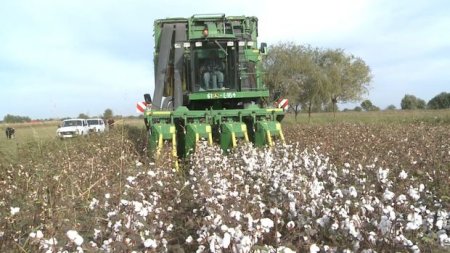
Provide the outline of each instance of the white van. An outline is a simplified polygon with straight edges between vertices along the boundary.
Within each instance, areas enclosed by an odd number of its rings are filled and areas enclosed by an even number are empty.
[[[87,120],[89,127],[89,131],[92,132],[100,133],[105,132],[106,128],[106,126],[104,120],[100,118],[95,118],[91,119],[87,119]]]
[[[88,123],[85,119],[69,119],[62,121],[62,122],[60,126],[57,130],[56,132],[58,137],[63,138],[69,138],[77,136],[82,136],[87,135],[89,134],[89,130]]]

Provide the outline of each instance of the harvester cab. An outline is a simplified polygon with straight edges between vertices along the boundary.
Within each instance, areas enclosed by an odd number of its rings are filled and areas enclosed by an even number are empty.
[[[237,139],[252,141],[256,146],[273,145],[273,138],[284,139],[280,123],[284,116],[283,109],[267,107],[269,92],[263,82],[261,58],[268,51],[265,42],[258,48],[257,42],[258,30],[258,21],[257,17],[227,16],[223,14],[210,14],[208,15],[195,15],[189,18],[171,18],[156,20],[154,24],[155,48],[154,56],[155,76],[155,88],[152,102],[149,94],[144,95],[147,102],[152,104],[152,108],[144,112],[146,125],[149,132],[149,152],[159,151],[166,140],[172,143],[174,156],[185,156],[195,150],[196,143],[201,139],[207,140],[210,144],[217,141],[225,152],[237,145]]]

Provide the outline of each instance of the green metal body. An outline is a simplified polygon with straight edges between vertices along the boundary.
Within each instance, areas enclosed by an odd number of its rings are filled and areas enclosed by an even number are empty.
[[[146,125],[149,131],[149,152],[159,151],[164,141],[171,141],[175,150],[174,156],[185,156],[195,150],[196,143],[204,138],[209,143],[218,142],[225,152],[237,145],[237,139],[254,142],[256,146],[272,145],[272,138],[277,137],[284,141],[280,123],[284,115],[282,109],[267,107],[269,92],[263,82],[261,60],[266,51],[265,43],[258,48],[257,44],[258,28],[258,21],[257,17],[227,16],[223,14],[213,14],[209,15],[195,15],[189,18],[172,18],[156,20],[154,24],[155,48],[154,56],[155,72],[155,89],[152,106],[144,112]],[[214,60],[217,73],[206,67]]]

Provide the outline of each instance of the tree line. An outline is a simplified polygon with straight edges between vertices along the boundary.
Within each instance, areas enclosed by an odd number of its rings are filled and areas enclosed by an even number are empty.
[[[450,109],[450,93],[442,92],[441,93],[432,98],[428,103],[424,100],[417,97],[413,95],[407,94],[402,98],[400,105],[402,110],[410,110],[433,109]],[[373,104],[370,100],[364,100],[361,104],[361,106],[354,107],[354,111],[377,111],[381,109]],[[393,110],[398,109],[393,105],[389,105],[385,110]]]
[[[423,99],[422,99],[415,97],[417,96],[411,95],[405,95],[403,99],[401,101],[401,109],[405,110],[424,109],[445,109],[450,108],[450,93],[444,92],[443,92],[430,99],[427,104]]]
[[[3,121],[5,123],[21,123],[30,122],[31,118],[27,116],[19,116],[7,114],[8,115],[4,116]],[[120,117],[114,115],[112,110],[108,108],[107,108],[102,115],[98,117],[102,117],[105,119],[109,119],[115,117]],[[79,113],[78,118],[86,119],[91,118],[91,117],[84,113]],[[48,119],[42,121],[61,120],[68,119],[71,117],[63,117],[65,118],[55,119]]]
[[[310,117],[312,111],[319,109],[336,111],[336,107],[337,103],[362,101],[362,97],[368,90],[372,77],[369,66],[360,58],[345,52],[341,49],[326,49],[316,48],[306,45],[299,45],[290,42],[286,43],[280,43],[272,47],[263,63],[265,73],[265,80],[270,90],[274,93],[289,99],[291,106],[295,113],[296,118],[302,108],[307,110]]]
[[[306,45],[298,45],[291,42],[283,42],[271,47],[267,56],[263,62],[264,76],[266,84],[275,97],[283,97],[289,99],[290,109],[294,112],[296,118],[300,111],[307,111],[309,116],[315,111],[337,111],[337,103],[357,102],[362,100],[361,107],[355,107],[355,111],[376,111],[380,109],[367,99],[363,101],[363,96],[368,92],[373,77],[369,66],[360,58],[346,52],[342,49],[325,49],[313,47]],[[402,109],[439,109],[450,108],[450,93],[442,92],[427,103],[423,100],[411,95],[406,95],[401,102]],[[392,104],[386,109],[397,109]]]
[[[19,116],[7,114],[8,115],[4,116],[3,121],[5,123],[20,123],[29,122],[31,121],[30,117],[24,116]]]

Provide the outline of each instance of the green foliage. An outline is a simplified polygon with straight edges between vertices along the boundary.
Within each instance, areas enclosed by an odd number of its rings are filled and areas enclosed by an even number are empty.
[[[442,92],[431,99],[428,103],[428,108],[431,109],[445,109],[450,108],[450,93]]]
[[[331,98],[332,103],[345,102],[352,102],[362,100],[362,95],[366,93],[372,78],[370,69],[362,59],[345,53],[342,49],[329,49],[321,52],[321,55],[319,64],[324,72],[326,73],[327,81],[327,91]]]
[[[103,114],[103,118],[108,119],[113,117],[113,112],[112,110],[108,108],[108,109],[105,110]]]
[[[396,110],[396,106],[394,105],[388,105],[390,106],[386,107],[386,110]]]
[[[402,110],[407,110],[424,109],[426,108],[426,104],[424,100],[416,97],[413,95],[409,95],[407,93],[401,101],[401,106]]]
[[[361,104],[362,109],[364,109],[366,111],[370,111],[373,106],[372,102],[369,100],[364,100]]]
[[[372,77],[369,68],[363,60],[352,55],[347,54],[341,49],[332,50],[332,49],[325,50],[308,46],[297,45],[293,43],[281,43],[272,47],[264,63],[264,68],[266,73],[265,80],[270,90],[280,92],[283,97],[287,97],[291,104],[300,104],[305,111],[311,112],[331,109],[335,109],[338,102],[343,102],[358,101],[367,90]],[[330,103],[335,105],[330,107]]]
[[[88,119],[89,117],[89,116],[83,113],[80,113],[78,117],[78,118],[83,119]]]
[[[25,116],[18,116],[7,114],[8,115],[4,116],[3,122],[8,123],[20,123],[29,122],[32,120],[29,117]]]

